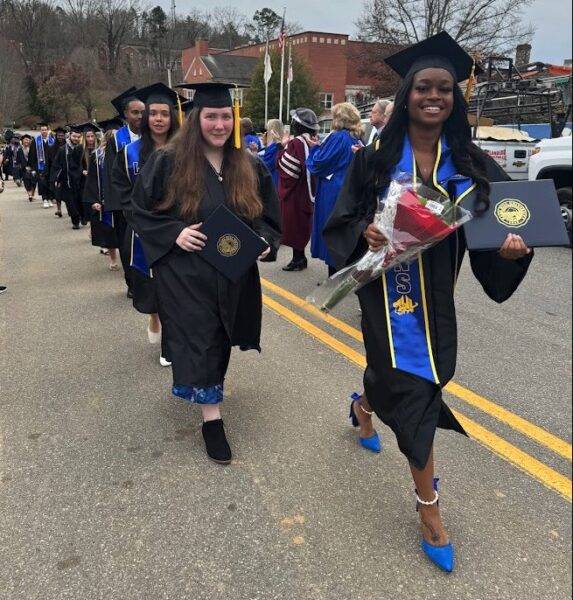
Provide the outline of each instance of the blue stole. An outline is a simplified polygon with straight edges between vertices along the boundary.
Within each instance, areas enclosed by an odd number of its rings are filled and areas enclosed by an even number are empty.
[[[46,164],[45,159],[45,155],[42,136],[38,135],[35,139],[37,154],[38,170],[41,174],[45,170]],[[47,142],[50,147],[55,143],[55,139],[52,135],[48,135]]]
[[[118,152],[131,142],[131,138],[128,126],[124,125],[114,133],[114,137],[117,151]]]
[[[98,148],[95,152],[95,160],[97,176],[99,198],[102,209],[99,214],[100,221],[105,224],[113,228],[114,226],[114,222],[113,211],[105,211],[105,198],[103,182],[105,175],[105,152],[102,148]]]
[[[145,256],[142,244],[138,235],[133,230],[131,240],[131,253],[130,266],[137,270],[147,277],[152,277],[151,269]],[[125,167],[133,188],[136,179],[139,173],[139,157],[142,145],[142,141],[138,140],[125,146]]]
[[[393,368],[402,370],[440,385],[432,346],[423,256],[421,252],[413,263],[399,265],[383,275],[382,280],[389,342]],[[469,178],[457,174],[446,139],[443,135],[438,146],[438,152],[433,174],[433,186],[445,195],[456,199],[456,203],[461,202],[476,187]],[[415,182],[417,174],[413,149],[406,135],[401,159],[392,176],[397,177],[400,172],[411,174]]]

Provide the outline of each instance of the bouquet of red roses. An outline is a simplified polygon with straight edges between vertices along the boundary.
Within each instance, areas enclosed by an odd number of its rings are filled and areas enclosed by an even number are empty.
[[[388,242],[380,249],[376,251],[369,250],[358,262],[337,273],[321,285],[307,300],[325,312],[329,312],[347,296],[379,277],[385,272],[399,264],[406,264],[412,261],[422,252],[438,243],[472,218],[471,212],[458,206],[444,195],[422,184],[410,182],[405,175],[401,175],[391,182],[385,195],[379,197],[379,205],[373,221]]]

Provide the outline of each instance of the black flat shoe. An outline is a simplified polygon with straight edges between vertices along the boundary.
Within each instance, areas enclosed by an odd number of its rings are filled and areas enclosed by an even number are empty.
[[[128,288],[127,295],[126,293],[128,299],[133,299],[133,292],[129,289]]]
[[[217,420],[204,422],[202,426],[202,432],[205,443],[207,454],[211,460],[219,464],[226,465],[231,463],[232,459],[232,455],[231,450],[226,438],[222,418]]]
[[[282,268],[283,271],[290,272],[295,272],[305,270],[308,266],[307,259],[303,259],[298,261],[291,261],[289,264]]]
[[[61,218],[63,217],[61,216],[63,216],[61,211],[56,211],[55,214],[56,217]]]
[[[80,226],[76,224],[75,223],[72,227],[73,230],[79,230],[80,228]]]

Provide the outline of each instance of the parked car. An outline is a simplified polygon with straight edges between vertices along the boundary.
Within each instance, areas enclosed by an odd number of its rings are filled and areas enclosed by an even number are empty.
[[[555,183],[564,221],[571,240],[572,232],[572,202],[573,162],[572,157],[573,139],[570,134],[559,138],[542,140],[534,148],[529,165],[529,180],[552,179]]]

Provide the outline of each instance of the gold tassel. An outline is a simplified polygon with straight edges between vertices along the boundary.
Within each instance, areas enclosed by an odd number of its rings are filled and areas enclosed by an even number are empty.
[[[236,94],[233,103],[234,129],[234,145],[236,149],[241,149],[242,145],[241,140],[241,124],[240,107],[240,103],[238,98],[238,94]],[[238,86],[235,86],[235,89],[238,90]]]
[[[467,85],[465,93],[465,99],[468,104],[470,100],[472,95],[475,83],[475,61],[474,59],[473,63],[470,76]]]
[[[183,112],[181,102],[179,95],[177,95],[178,114],[179,120],[179,125],[182,126],[184,121]]]

